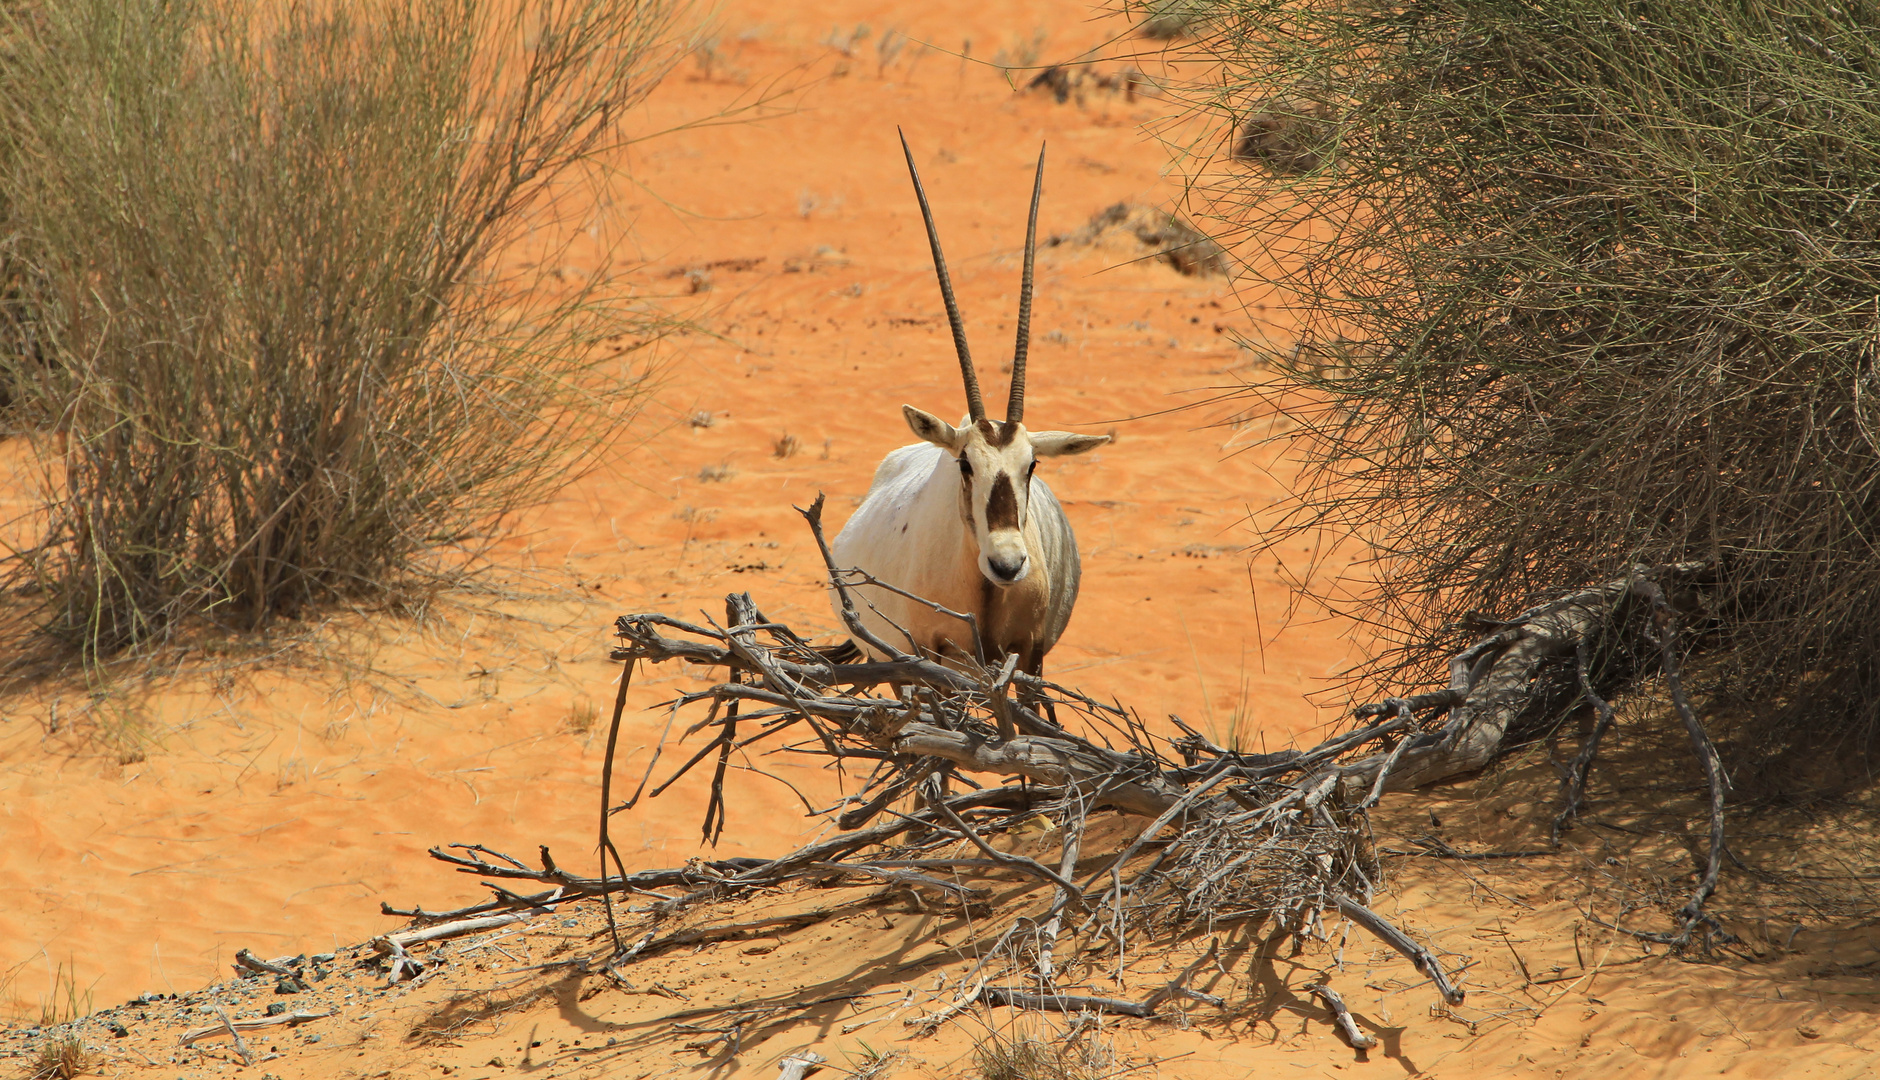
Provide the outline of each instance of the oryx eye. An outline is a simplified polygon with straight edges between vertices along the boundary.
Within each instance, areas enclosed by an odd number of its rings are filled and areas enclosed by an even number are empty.
[[[1034,474],[1037,467],[1037,460],[1033,459],[1028,465],[1027,470],[1027,477],[1028,479]]]
[[[973,473],[972,467],[968,459],[963,456],[958,459],[961,473],[963,477],[971,477]]]

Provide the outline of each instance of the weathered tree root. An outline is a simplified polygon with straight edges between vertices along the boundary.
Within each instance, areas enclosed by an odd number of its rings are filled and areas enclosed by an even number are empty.
[[[1431,980],[1448,1004],[1461,1004],[1465,999],[1465,992],[1453,984],[1436,956],[1386,920],[1352,898],[1338,893],[1332,898],[1341,914],[1366,930],[1412,961],[1418,971]]]
[[[1497,631],[1451,658],[1449,688],[1358,708],[1359,717],[1410,712],[1449,716],[1439,729],[1418,734],[1386,773],[1384,791],[1406,791],[1480,769],[1495,757],[1512,722],[1532,703],[1531,687],[1538,668],[1549,659],[1578,656],[1585,645],[1607,630],[1620,603],[1658,575],[1687,576],[1699,572],[1705,564],[1688,562],[1654,570],[1637,566],[1628,576],[1538,605],[1503,623]],[[1387,754],[1375,754],[1340,767],[1342,782],[1349,787],[1371,787],[1386,764]]]
[[[1552,826],[1554,841],[1580,811],[1586,780],[1602,736],[1613,722],[1613,707],[1595,690],[1588,660],[1594,641],[1613,630],[1616,613],[1627,598],[1647,603],[1653,628],[1646,632],[1656,646],[1675,709],[1686,728],[1709,791],[1709,844],[1697,887],[1677,915],[1683,926],[1671,935],[1628,930],[1639,938],[1681,948],[1691,944],[1693,931],[1701,925],[1722,932],[1702,910],[1716,887],[1724,849],[1724,805],[1727,783],[1717,751],[1690,706],[1683,688],[1678,614],[1667,599],[1663,582],[1699,574],[1708,565],[1697,561],[1650,568],[1636,565],[1627,576],[1528,609],[1451,659],[1449,688],[1359,708],[1358,717],[1389,715],[1393,718],[1357,734],[1409,729],[1412,714],[1448,715],[1441,727],[1410,736],[1387,753],[1378,753],[1334,767],[1349,800],[1368,790],[1362,805],[1373,803],[1381,792],[1410,790],[1482,768],[1497,754],[1511,724],[1534,700],[1533,682],[1543,662],[1572,656],[1581,696],[1597,713],[1595,727],[1563,778],[1563,805]]]

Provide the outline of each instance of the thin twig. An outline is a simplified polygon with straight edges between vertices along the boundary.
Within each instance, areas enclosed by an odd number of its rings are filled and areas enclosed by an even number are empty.
[[[627,874],[617,849],[611,841],[609,830],[611,781],[619,731],[635,661],[630,657],[624,661],[604,754],[601,781],[598,841],[601,857],[601,879],[604,886],[607,876],[607,859],[611,855],[616,870],[624,883]],[[610,935],[617,951],[624,949],[609,890],[601,893]]]
[[[291,1027],[336,1015],[334,1011],[318,1013],[301,1011],[276,1016],[231,1022],[224,1013],[217,1024],[190,1030],[181,1037],[179,1044],[187,1046],[202,1040],[226,1034],[239,1040],[239,1032],[259,1030],[284,1025]]]
[[[1702,909],[1717,885],[1725,849],[1724,811],[1727,782],[1719,755],[1691,707],[1684,692],[1678,653],[1678,620],[1660,585],[1649,577],[1639,577],[1634,588],[1650,601],[1658,635],[1661,658],[1675,709],[1687,730],[1694,754],[1700,762],[1708,790],[1709,841],[1704,868],[1688,902],[1677,913],[1685,923],[1675,935],[1637,935],[1679,948],[1687,944],[1694,929],[1701,923],[1712,922]]]
[[[1153,1008],[1140,1002],[1091,996],[1056,994],[1035,994],[1008,988],[986,987],[980,996],[989,1004],[1024,1009],[1074,1013],[1083,1011],[1106,1012],[1141,1018],[1154,1016]]]
[[[991,846],[957,814],[930,780],[929,785],[932,794],[929,805],[950,823],[967,839],[991,860],[1053,883],[1069,897],[1071,903],[1079,907],[1083,907],[1083,891],[1062,875],[1028,857],[1001,852]]]
[[[1615,720],[1614,707],[1593,687],[1588,660],[1589,647],[1583,636],[1576,650],[1576,675],[1583,696],[1596,709],[1597,717],[1594,727],[1563,777],[1562,808],[1553,820],[1550,841],[1557,846],[1564,831],[1577,816],[1584,799],[1585,789],[1601,738]]]

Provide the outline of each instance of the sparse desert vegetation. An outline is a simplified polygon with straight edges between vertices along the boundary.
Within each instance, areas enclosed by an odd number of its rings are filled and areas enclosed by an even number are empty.
[[[1072,3],[865,13],[734,3],[645,71],[673,76],[606,121],[626,137],[573,161],[465,287],[498,342],[586,343],[545,368],[543,472],[498,512],[419,535],[367,585],[306,579],[275,609],[204,576],[125,637],[56,639],[108,664],[39,667],[0,698],[0,877],[20,883],[0,922],[0,1074],[488,1076],[782,1075],[1027,1080],[1361,1073],[1680,1078],[1746,1068],[1857,1076],[1880,1071],[1872,986],[1880,818],[1862,770],[1860,709],[1839,712],[1827,637],[1798,679],[1742,650],[1794,623],[1778,541],[1865,535],[1857,477],[1824,456],[1857,440],[1865,400],[1852,261],[1866,204],[1809,116],[1824,106],[1865,132],[1845,9],[1785,13],[1781,42],[1731,12],[1441,1],[1405,7]],[[1033,364],[1039,416],[1124,437],[1050,475],[1079,537],[1084,596],[1052,663],[1049,711],[1015,673],[854,666],[810,647],[836,643],[818,547],[791,510],[825,494],[831,531],[861,500],[880,455],[907,439],[901,403],[958,401],[949,333],[893,130],[918,148],[989,393],[1002,392],[1022,210],[1041,131],[1051,147],[1042,249]],[[116,444],[62,437],[48,401],[120,387],[85,414],[198,462],[280,485],[352,474],[276,468],[288,432],[238,446],[193,434],[214,408],[157,425],[119,366],[51,377],[42,340],[85,341],[254,398],[272,383],[174,356],[268,357],[249,327],[294,296],[376,299],[391,264],[296,261],[219,276],[206,252],[297,254],[228,229],[271,200],[320,222],[417,204],[324,191],[319,170],[236,184],[246,150],[202,167],[236,206],[190,208],[230,243],[188,236],[174,205],[93,191],[99,251],[161,224],[189,259],[113,255],[129,282],[73,298],[74,272],[0,267],[18,376],[7,461],[41,480],[0,491],[16,513],[47,492],[76,506],[58,456]],[[298,85],[346,87],[342,23],[313,18],[233,42],[116,38],[180,57],[142,107],[188,117],[202,55],[323,57]],[[75,609],[50,571],[80,564],[71,508],[37,519],[64,537],[1,599],[17,621]],[[1418,791],[1390,790],[1453,731],[1501,724],[1479,771]],[[377,338],[320,306],[283,315],[293,358],[352,357]],[[1755,247],[1748,183],[1814,156],[1774,221],[1804,234],[1775,256]],[[1722,860],[1707,831],[1716,786],[1690,766],[1687,710],[1733,766]],[[221,284],[237,322],[163,311],[150,272]],[[1767,75],[1820,93],[1704,112],[1701,84]],[[1167,171],[1181,122],[1205,128],[1215,203]],[[1762,330],[1731,339],[1704,305],[1634,301],[1731,287]],[[688,641],[620,682],[616,626]],[[1828,499],[1741,487],[1772,475],[1835,484],[1843,519],[1806,522]],[[319,548],[259,527],[243,566]],[[1745,416],[1765,425],[1719,479],[1704,472]],[[65,87],[68,115],[113,120],[118,96]],[[441,315],[449,371],[493,371]],[[313,111],[340,124],[395,63]],[[1513,683],[1486,679],[1515,649],[1556,649]],[[159,20],[189,4],[91,9],[71,18]],[[515,450],[518,411],[461,436]],[[1556,456],[1603,423],[1636,445]],[[1393,698],[1353,717],[1352,665]],[[745,108],[793,78],[804,109]],[[1455,697],[1428,664],[1469,647]],[[1734,29],[1728,56],[1698,48],[1713,16]],[[647,383],[644,342],[665,333],[663,385]],[[501,139],[444,142],[467,169]],[[241,143],[265,147],[282,112],[269,105]],[[28,127],[2,150],[82,136]],[[1431,242],[1389,227],[1417,219],[1455,230]],[[427,579],[461,586],[416,619]],[[366,161],[359,183],[390,188],[399,169]],[[391,126],[427,144],[427,105]],[[604,253],[648,260],[609,285]],[[614,299],[659,295],[686,323]],[[693,126],[696,116],[763,114],[763,124]],[[1163,252],[1194,247],[1213,261],[1200,275]],[[1721,236],[1736,278],[1697,255]],[[292,270],[345,287],[293,293]],[[1297,35],[1235,36],[1291,16]],[[596,810],[614,853],[597,877]],[[567,40],[523,33],[529,58]],[[628,422],[620,450],[579,471]]]
[[[1874,109],[1880,7],[1809,3],[1780,10],[1705,2],[1637,7],[1592,0],[1544,6],[1450,0],[1377,8],[1274,2],[1213,6],[1203,51],[1223,64],[1222,120],[1264,116],[1275,104],[1316,124],[1314,167],[1220,166],[1204,177],[1218,229],[1256,257],[1302,319],[1300,338],[1270,350],[1275,376],[1255,390],[1263,404],[1303,390],[1291,443],[1312,462],[1285,537],[1320,531],[1368,544],[1373,620],[1395,643],[1370,674],[1430,670],[1474,635],[1479,619],[1645,566],[1701,562],[1681,600],[1706,662],[1706,687],[1760,717],[1741,752],[1864,761],[1880,725],[1874,610],[1880,610],[1880,568],[1870,549],[1880,518],[1880,417],[1871,388],[1880,258],[1866,238],[1880,225],[1870,177],[1880,165],[1880,113]],[[1297,226],[1312,218],[1327,226],[1308,238]]]
[[[1276,436],[1306,463],[1289,515],[1266,535],[1269,546],[1314,538],[1363,556],[1350,566],[1302,568],[1299,595],[1359,597],[1383,644],[1351,677],[1366,688],[1446,684],[1455,656],[1491,657],[1519,638],[1532,650],[1568,602],[1584,625],[1519,681],[1530,704],[1489,734],[1479,716],[1429,715],[1445,747],[1477,738],[1498,747],[1554,736],[1567,718],[1595,716],[1564,775],[1560,829],[1569,827],[1619,695],[1660,703],[1653,715],[1686,731],[1709,799],[1696,894],[1675,913],[1682,948],[1726,859],[1725,804],[1749,808],[1872,792],[1880,727],[1879,604],[1880,418],[1871,389],[1880,269],[1871,176],[1880,165],[1878,7],[1811,3],[1777,9],[1708,2],[1638,6],[1587,0],[1545,6],[1442,0],[1384,8],[1275,1],[1209,7],[1192,49],[1218,65],[1212,96],[1195,101],[1228,136],[1196,173],[1218,229],[1301,317],[1297,339],[1267,348],[1269,371],[1245,391],[1255,416],[1278,410],[1289,422]]]
[[[1,80],[0,204],[6,216],[8,422],[31,443],[43,510],[8,566],[8,582],[41,598],[23,617],[95,661],[162,638],[194,620],[246,631],[339,599],[380,599],[457,574],[513,514],[555,490],[631,418],[646,389],[647,362],[610,355],[602,343],[647,344],[667,325],[620,288],[610,238],[556,239],[581,227],[558,208],[628,133],[624,121],[680,53],[680,9],[661,0],[498,3],[385,0],[343,5],[87,0],[9,8]],[[568,259],[585,266],[574,286],[558,270]]]

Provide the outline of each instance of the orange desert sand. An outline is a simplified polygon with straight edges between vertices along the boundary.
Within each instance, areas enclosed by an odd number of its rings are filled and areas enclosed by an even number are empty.
[[[450,961],[417,986],[390,989],[353,947],[403,924],[378,908],[475,904],[483,891],[425,855],[431,845],[473,841],[531,859],[539,844],[591,875],[600,756],[618,668],[606,660],[613,616],[636,610],[722,617],[725,593],[749,590],[768,615],[833,640],[815,547],[793,509],[825,491],[837,527],[864,493],[881,454],[910,440],[899,406],[962,412],[958,375],[895,128],[906,129],[932,198],[990,400],[1003,400],[1030,177],[1040,142],[1050,143],[1040,236],[1071,234],[1111,204],[1177,205],[1182,178],[1150,131],[1176,108],[1165,98],[1097,86],[1063,104],[996,66],[1108,47],[1097,71],[1123,69],[1128,20],[1066,1],[768,6],[741,0],[717,10],[713,43],[684,60],[634,123],[650,133],[777,90],[764,115],[636,143],[599,212],[633,225],[635,281],[699,327],[659,346],[665,379],[606,460],[525,521],[476,591],[442,598],[425,621],[353,613],[107,682],[49,681],[12,695],[0,723],[0,1006],[13,1018],[0,1071],[26,1072],[41,1011],[71,987],[98,1010],[147,994],[165,997],[80,1026],[102,1075],[321,1077],[775,1075],[784,1055],[812,1047],[835,1076],[892,1053],[880,1076],[970,1076],[972,1045],[1013,1022],[1007,1010],[975,1011],[929,1035],[903,1022],[951,1002],[985,927],[858,889],[795,890],[687,915],[687,926],[816,911],[808,929],[663,953],[626,970],[629,985],[535,968],[565,950],[595,951],[596,911],[572,910],[425,954]],[[1196,983],[1225,1000],[1088,1032],[1141,1076],[1868,1076],[1880,1071],[1873,814],[1861,807],[1748,821],[1732,839],[1744,863],[1789,875],[1776,884],[1728,871],[1716,911],[1741,942],[1700,963],[1665,956],[1603,924],[1660,928],[1690,879],[1691,792],[1650,795],[1644,785],[1688,766],[1684,749],[1627,727],[1592,791],[1612,827],[1580,825],[1556,853],[1477,863],[1393,856],[1382,909],[1461,968],[1470,999],[1447,1009],[1408,963],[1361,935],[1275,956],[1262,931],[1223,932],[1223,960]],[[1209,400],[1253,373],[1235,339],[1290,340],[1255,281],[1183,276],[1129,239],[1042,249],[1026,420],[1034,425],[1117,435],[1111,447],[1044,465],[1083,547],[1083,599],[1047,674],[1158,720],[1168,714],[1255,748],[1316,742],[1341,716],[1334,678],[1365,646],[1355,621],[1290,605],[1286,574],[1312,552],[1244,553],[1287,492],[1293,466],[1251,443],[1274,423]],[[1468,782],[1387,800],[1376,817],[1381,846],[1403,852],[1428,833],[1466,850],[1545,848],[1556,780],[1539,749]],[[614,821],[629,870],[789,850],[821,827],[783,783],[735,773],[729,826],[715,850],[698,844],[705,784],[687,781]],[[243,947],[263,957],[336,952],[330,979],[282,1002],[331,1017],[249,1035],[258,1063],[245,1070],[225,1039],[177,1045],[183,1028],[261,1015],[272,981],[233,984],[229,964]],[[695,672],[643,668],[631,689],[618,775],[637,781],[675,692],[702,685]],[[1199,954],[1192,942],[1119,973],[1104,960],[1080,972],[1088,994],[1139,997]],[[1304,986],[1328,975],[1380,1047],[1354,1053]],[[843,779],[774,757],[760,763],[826,806]],[[1007,919],[1044,895],[1013,884],[993,904]],[[1017,1030],[1058,1039],[1068,1019],[1031,1016]],[[743,1016],[739,1042],[688,1049]],[[561,273],[590,273],[575,247]]]

